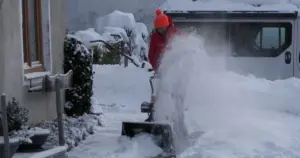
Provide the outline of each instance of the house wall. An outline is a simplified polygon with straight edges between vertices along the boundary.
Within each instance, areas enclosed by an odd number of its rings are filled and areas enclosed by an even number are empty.
[[[39,92],[33,93],[28,93],[28,87],[24,84],[23,63],[22,32],[21,25],[22,27],[21,18],[21,0],[4,0],[0,10],[0,75],[1,73],[0,82],[0,93],[5,92],[9,101],[13,96],[19,101],[20,105],[29,109],[30,111],[30,115],[29,122],[32,123],[44,120],[49,120],[56,116],[55,99],[55,93],[43,93]],[[61,0],[50,0],[50,18],[51,26],[50,24],[51,47],[52,65],[52,73],[63,72],[63,42],[66,30],[65,19],[65,14],[64,10],[65,6],[65,1]]]

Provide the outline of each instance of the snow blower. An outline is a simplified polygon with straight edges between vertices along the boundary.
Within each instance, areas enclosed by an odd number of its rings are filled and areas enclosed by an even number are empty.
[[[147,133],[152,135],[155,142],[164,152],[164,154],[168,154],[167,155],[161,157],[175,157],[174,155],[173,136],[171,126],[167,123],[163,123],[155,122],[154,115],[155,110],[154,105],[154,103],[152,103],[144,101],[141,105],[141,111],[142,113],[146,113],[148,114],[148,118],[146,121],[142,122],[123,122],[122,125],[122,135],[124,135],[132,138],[137,135],[143,133]],[[152,94],[154,94],[154,90],[153,81],[157,76],[156,75],[152,76],[151,76],[149,81],[150,83]]]
[[[126,121],[122,122],[122,128],[121,135],[126,136],[132,138],[139,134],[143,133],[147,133],[153,136],[153,139],[157,146],[158,146],[165,152],[161,155],[159,155],[159,157],[166,158],[176,158],[175,154],[173,142],[173,137],[172,130],[171,126],[167,123],[160,123],[156,122],[153,118],[154,110],[154,104],[146,101],[141,104],[141,112],[143,113],[147,113],[149,117],[148,121],[134,122],[128,122]],[[140,64],[129,55],[112,46],[108,43],[106,41],[100,40],[96,40],[94,41],[90,41],[90,43],[100,42],[105,44],[107,47],[109,49],[119,53],[130,61],[136,66],[141,68],[145,68],[145,63]],[[152,94],[155,92],[153,84],[153,80],[156,79],[157,75],[153,75],[155,76],[150,77],[149,81],[150,83]],[[112,33],[112,36],[116,38],[117,37],[122,38],[118,35],[113,35]],[[149,72],[153,71],[152,69],[148,69]]]

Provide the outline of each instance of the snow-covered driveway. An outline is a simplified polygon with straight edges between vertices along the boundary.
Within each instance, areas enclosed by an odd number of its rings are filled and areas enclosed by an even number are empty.
[[[152,74],[144,70],[132,66],[125,68],[118,66],[105,65],[107,66],[94,66],[95,75],[94,82],[94,105],[95,111],[103,111],[102,119],[104,127],[98,128],[94,135],[90,136],[77,147],[68,153],[69,158],[112,158],[116,157],[129,158],[137,158],[142,155],[149,156],[155,156],[156,153],[161,151],[152,143],[150,139],[145,136],[141,136],[135,140],[129,140],[125,137],[121,137],[121,129],[122,121],[145,121],[146,115],[140,113],[140,106],[141,102],[150,99],[150,93],[149,76]]]
[[[103,121],[104,127],[96,130],[95,134],[90,136],[77,147],[72,150],[69,154],[69,158],[113,158],[117,156],[127,158],[136,158],[132,155],[138,154],[139,150],[137,150],[138,146],[142,147],[144,146],[138,143],[142,142],[136,142],[128,140],[124,137],[120,137],[121,133],[121,122],[124,120],[130,120],[127,118],[132,118],[132,120],[140,120],[145,118],[138,114],[133,114],[125,112],[117,113],[111,112],[104,110],[105,113],[103,117]]]

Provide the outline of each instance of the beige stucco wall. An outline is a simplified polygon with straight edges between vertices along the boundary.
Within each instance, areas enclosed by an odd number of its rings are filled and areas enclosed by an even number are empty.
[[[49,120],[56,116],[55,101],[55,93],[28,93],[27,88],[24,84],[22,46],[21,17],[20,4],[21,0],[4,0],[4,1],[0,10],[0,81],[0,93],[6,93],[9,99],[14,96],[19,101],[21,106],[27,107],[30,111],[30,122],[35,122],[48,119]],[[63,42],[66,29],[65,20],[65,14],[64,10],[65,6],[65,1],[61,0],[50,0],[51,11],[50,15],[51,27],[51,42],[52,64],[53,73],[62,72],[63,70]]]

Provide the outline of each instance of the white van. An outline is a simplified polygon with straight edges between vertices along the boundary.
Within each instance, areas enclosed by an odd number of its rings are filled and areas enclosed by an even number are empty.
[[[254,11],[248,10],[240,10],[224,11],[220,10],[216,11],[186,10],[185,11],[175,10],[165,10],[165,14],[171,16],[176,27],[183,29],[191,29],[195,30],[205,38],[206,47],[208,54],[215,55],[229,53],[226,64],[227,68],[236,72],[246,74],[252,74],[257,77],[265,78],[270,80],[283,79],[294,77],[300,78],[300,22],[298,10],[294,9],[283,11],[279,11],[274,8],[269,10],[264,8],[263,11],[259,11],[259,4]]]

